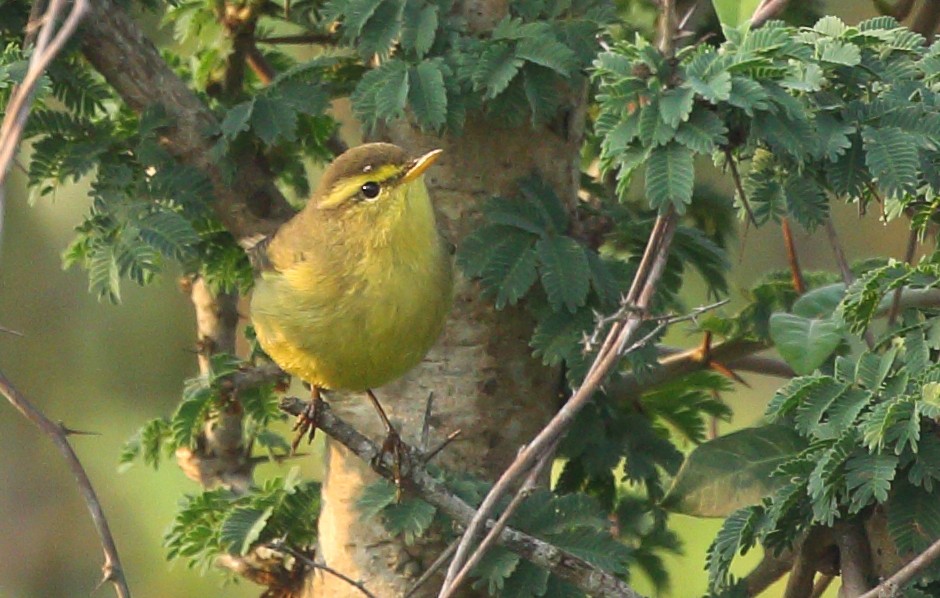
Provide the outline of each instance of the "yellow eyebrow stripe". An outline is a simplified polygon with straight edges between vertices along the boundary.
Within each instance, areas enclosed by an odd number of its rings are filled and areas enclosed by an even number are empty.
[[[359,174],[342,179],[336,184],[317,206],[322,209],[335,208],[358,194],[362,185],[367,182],[372,181],[383,184],[400,177],[403,172],[401,167],[389,164],[379,167],[369,172]]]

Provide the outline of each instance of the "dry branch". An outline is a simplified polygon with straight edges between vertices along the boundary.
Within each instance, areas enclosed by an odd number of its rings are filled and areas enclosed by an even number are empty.
[[[499,534],[498,543],[536,565],[547,569],[559,577],[577,586],[587,593],[599,596],[621,596],[629,598],[641,598],[639,594],[615,576],[562,549],[528,534],[508,527]],[[402,462],[402,479],[403,487],[434,506],[462,526],[467,526],[476,513],[475,509],[451,492],[425,469],[422,463],[422,455],[412,447],[405,446]],[[328,404],[324,403],[318,414],[318,428],[372,466],[375,471],[388,480],[393,480],[394,458],[375,443],[333,413]],[[292,415],[299,415],[305,409],[305,402],[292,396],[281,401],[281,410]],[[496,523],[489,519],[485,524],[488,528]]]
[[[68,441],[68,431],[62,426],[54,423],[31,404],[0,371],[0,391],[20,413],[53,441],[65,459],[74,476],[88,508],[101,541],[105,557],[102,582],[109,582],[113,584],[119,598],[130,598],[131,594],[125,578],[120,558],[103,509],[95,491],[81,463]]]

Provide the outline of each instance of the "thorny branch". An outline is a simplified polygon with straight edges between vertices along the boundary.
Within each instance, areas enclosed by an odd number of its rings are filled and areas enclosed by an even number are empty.
[[[54,423],[31,404],[12,384],[0,371],[0,391],[20,413],[53,441],[65,459],[74,476],[88,508],[101,541],[105,557],[102,582],[112,582],[119,598],[130,598],[131,594],[125,578],[120,558],[103,509],[95,491],[81,463],[68,441],[68,431],[62,426]]]
[[[497,542],[536,565],[547,569],[559,577],[577,586],[587,593],[600,596],[621,596],[629,598],[642,598],[631,587],[615,576],[554,545],[507,526],[499,535]],[[423,465],[422,454],[405,444],[402,456],[401,476],[403,487],[436,507],[462,526],[466,526],[475,515],[475,509],[451,492],[439,481],[432,476]],[[394,457],[332,412],[328,403],[323,403],[317,415],[318,428],[372,466],[377,473],[388,480],[394,480]],[[296,416],[304,411],[305,402],[294,397],[285,397],[279,407],[287,413]],[[484,523],[488,527],[495,524],[490,520]]]

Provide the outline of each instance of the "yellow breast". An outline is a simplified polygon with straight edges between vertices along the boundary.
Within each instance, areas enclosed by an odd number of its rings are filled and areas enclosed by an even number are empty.
[[[407,188],[407,196],[386,208],[377,219],[373,212],[354,215],[333,229],[334,239],[320,239],[318,246],[305,247],[288,266],[263,274],[257,281],[251,304],[251,315],[261,346],[282,368],[312,384],[331,389],[358,391],[377,387],[396,379],[418,364],[440,334],[451,303],[452,285],[450,260],[437,233],[433,211],[422,181]]]

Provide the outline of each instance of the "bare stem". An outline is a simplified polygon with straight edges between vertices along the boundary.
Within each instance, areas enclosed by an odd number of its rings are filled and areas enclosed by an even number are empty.
[[[20,413],[53,441],[62,454],[75,478],[81,493],[91,514],[92,519],[101,541],[105,558],[103,569],[103,581],[113,583],[118,598],[130,598],[131,594],[125,578],[119,555],[104,512],[96,493],[80,461],[68,441],[66,429],[52,422],[29,402],[0,371],[0,391]]]
[[[890,310],[888,316],[888,323],[889,327],[894,325],[900,312],[901,301],[903,290],[903,286],[895,290]],[[912,264],[917,245],[917,233],[916,229],[912,227],[909,236],[904,259],[907,264]]]

